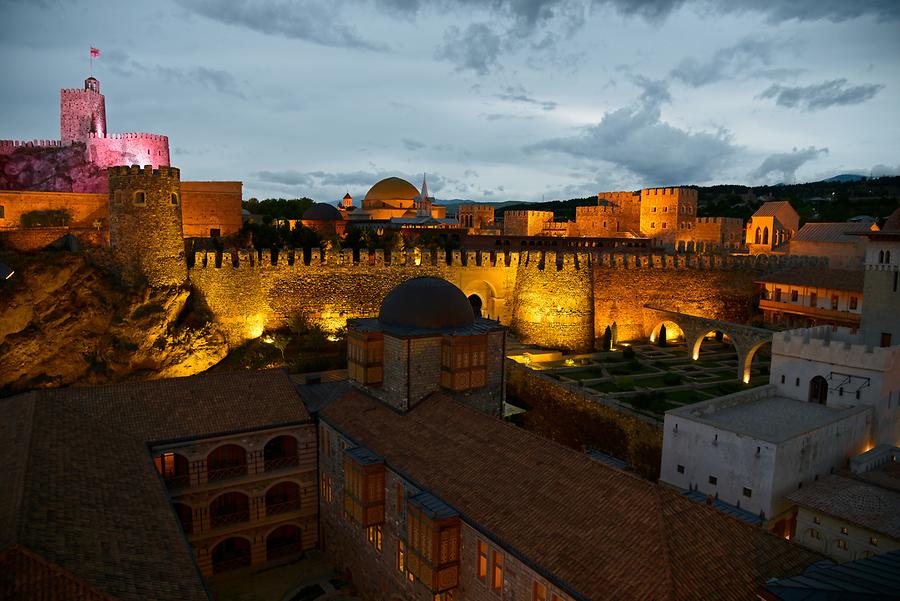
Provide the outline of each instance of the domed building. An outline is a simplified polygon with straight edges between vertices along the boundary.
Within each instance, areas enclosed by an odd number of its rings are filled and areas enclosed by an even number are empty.
[[[408,411],[433,392],[440,390],[486,413],[501,416],[504,395],[503,352],[505,345],[505,329],[496,321],[476,316],[468,299],[458,287],[443,279],[431,277],[416,277],[401,284],[392,290],[384,300],[377,318],[348,320],[348,364],[351,383],[396,409]]]
[[[379,181],[371,187],[363,199],[361,209],[352,213],[351,218],[355,221],[389,221],[397,219],[446,219],[446,207],[432,204],[428,195],[427,184],[423,178],[422,192],[411,183],[399,177],[389,177]]]
[[[342,214],[336,207],[326,203],[315,203],[303,213],[301,220],[302,225],[316,231],[322,236],[343,235],[346,227],[346,223]]]

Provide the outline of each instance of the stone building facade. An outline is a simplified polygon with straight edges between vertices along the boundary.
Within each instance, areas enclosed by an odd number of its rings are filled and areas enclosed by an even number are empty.
[[[494,208],[492,205],[470,204],[458,206],[458,218],[460,227],[465,228],[471,233],[480,233],[489,230],[492,234],[496,229],[494,223]]]
[[[757,281],[763,287],[759,306],[765,322],[784,328],[810,327],[824,325],[849,328],[855,331],[859,327],[863,309],[864,272],[860,269],[844,269],[797,267],[764,276]]]
[[[246,565],[256,565],[317,546],[316,432],[313,424],[301,424],[296,426],[266,429],[242,434],[183,440],[173,443],[154,445],[151,449],[157,469],[166,485],[173,508],[196,555],[202,574],[206,576]]]
[[[515,211],[505,211],[503,219],[503,235],[508,236],[536,236],[540,234],[548,222],[552,222],[554,217],[552,211],[517,210]]]
[[[145,277],[152,286],[181,285],[187,277],[182,219],[180,173],[177,168],[162,167],[155,169],[148,165],[142,169],[138,166],[109,168],[110,245],[123,267],[123,271],[127,278]]]

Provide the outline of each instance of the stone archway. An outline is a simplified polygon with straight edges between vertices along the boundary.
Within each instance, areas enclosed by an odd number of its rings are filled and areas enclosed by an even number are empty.
[[[483,316],[482,312],[483,302],[482,298],[478,294],[474,294],[469,295],[468,299],[473,310],[473,312],[476,318],[479,318]]]
[[[463,283],[461,288],[469,300],[477,317],[481,317],[500,320],[502,312],[502,302],[496,295],[494,287],[487,281],[478,279]]]
[[[683,329],[677,322],[670,320],[662,320],[654,326],[655,327],[651,330],[650,339],[650,343],[657,343],[661,334],[665,333],[667,341],[674,342],[680,339],[686,341],[688,340]]]
[[[822,375],[817,375],[810,380],[809,385],[808,401],[823,405],[827,405],[828,387],[827,381]]]
[[[771,349],[771,340],[764,340],[755,344],[746,352],[742,362],[739,364],[742,369],[742,374],[741,381],[746,384],[750,382],[752,366],[752,362],[761,348],[768,344]]]

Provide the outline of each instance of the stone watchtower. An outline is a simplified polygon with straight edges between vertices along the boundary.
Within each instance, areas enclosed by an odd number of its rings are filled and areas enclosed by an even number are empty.
[[[112,166],[108,169],[109,185],[109,203],[110,245],[117,259],[121,262],[126,279],[136,281],[144,278],[153,287],[180,285],[186,280],[187,271],[183,238],[180,175],[179,168],[161,167],[157,168],[135,166]]]
[[[77,141],[84,142],[93,134],[103,137],[107,132],[105,101],[104,97],[100,92],[99,82],[95,77],[90,77],[85,80],[84,89],[62,89],[60,96],[60,135],[63,142]]]

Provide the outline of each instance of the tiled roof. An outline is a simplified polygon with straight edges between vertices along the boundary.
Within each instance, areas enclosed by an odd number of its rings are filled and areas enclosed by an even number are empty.
[[[21,547],[52,567],[57,566],[89,587],[121,600],[166,599],[200,600],[209,598],[188,546],[145,445],[139,440],[121,433],[41,393],[29,393],[0,401],[5,417],[0,423],[0,468],[4,482],[0,496],[0,552]]]
[[[801,227],[792,240],[797,241],[825,242],[830,243],[854,243],[860,240],[859,234],[865,234],[872,231],[872,224],[860,222],[822,222],[816,223],[810,222]]]
[[[794,210],[788,201],[770,201],[762,204],[752,216],[753,217],[772,216],[776,216],[779,211],[786,207],[792,211]]]
[[[749,599],[766,579],[795,573],[822,557],[638,477],[595,462],[584,455],[479,412],[441,394],[433,394],[410,413],[400,414],[353,388],[321,410],[320,417],[359,444],[384,457],[386,464],[458,511],[464,520],[474,525],[575,596],[588,599]]]
[[[837,290],[859,292],[863,291],[865,271],[861,269],[857,270],[833,269],[817,267],[798,266],[760,277],[756,282],[767,283],[773,283],[823,288]]]
[[[282,371],[221,373],[174,379],[114,384],[100,387],[39,390],[0,401],[4,418],[0,422],[0,555],[13,548],[23,548],[40,560],[117,599],[208,599],[207,592],[148,450],[149,442],[186,438],[198,438],[310,420],[288,375]]]
[[[145,442],[202,437],[306,421],[311,419],[299,399],[287,373],[280,370],[247,371],[207,374],[181,378],[112,384],[98,387],[49,390],[38,392],[103,422],[110,426],[134,436]]]
[[[887,553],[838,565],[824,564],[812,566],[801,576],[777,580],[766,584],[764,600],[795,601],[896,601],[900,596],[900,550]]]
[[[830,475],[806,487],[795,491],[787,496],[789,500],[803,507],[833,516],[900,540],[900,492],[883,488],[870,483],[839,475]]]

